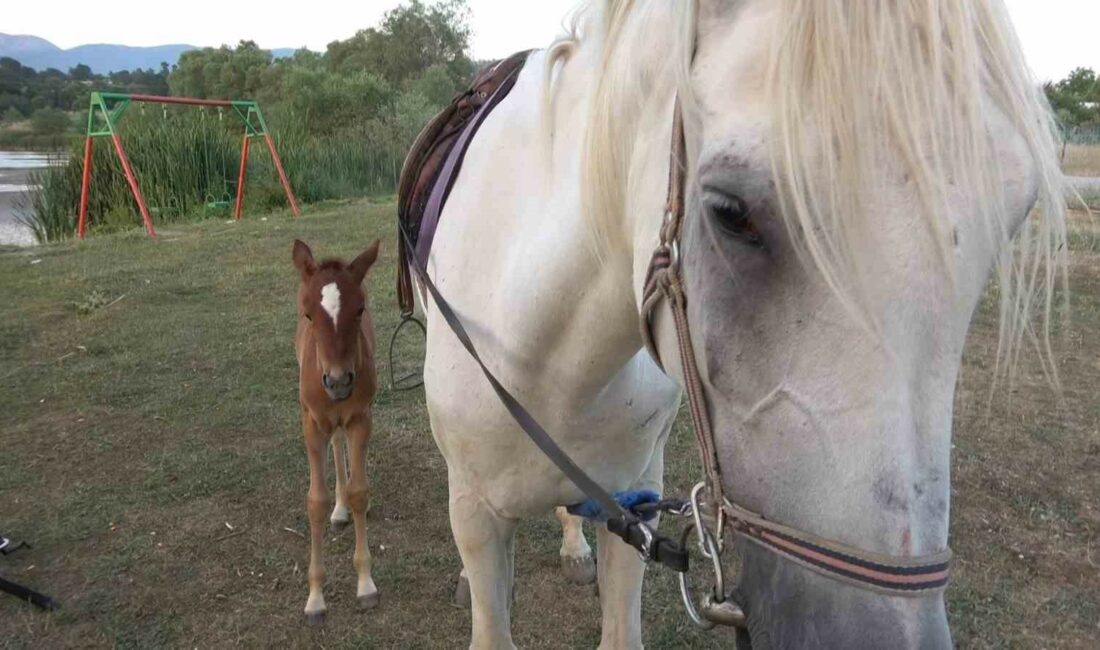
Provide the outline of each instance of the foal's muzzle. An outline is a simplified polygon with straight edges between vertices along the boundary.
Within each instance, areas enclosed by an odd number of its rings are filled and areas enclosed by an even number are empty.
[[[322,384],[328,396],[335,401],[341,401],[346,399],[351,395],[354,385],[354,372],[349,372],[334,376],[326,372],[322,376]]]

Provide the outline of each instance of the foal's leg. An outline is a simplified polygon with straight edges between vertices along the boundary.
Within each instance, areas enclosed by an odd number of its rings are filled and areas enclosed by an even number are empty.
[[[354,563],[358,575],[357,588],[357,596],[360,607],[371,608],[378,604],[380,597],[379,592],[371,576],[372,561],[366,537],[365,523],[369,500],[365,472],[365,451],[371,432],[371,416],[369,412],[347,429],[348,454],[350,463],[350,476],[347,491],[347,498],[354,518],[355,540]]]
[[[334,462],[335,484],[335,504],[330,519],[331,529],[335,532],[341,529],[349,523],[350,519],[348,507],[347,490],[346,486],[348,469],[345,460],[345,451],[347,435],[341,430],[332,437],[332,449]]]
[[[308,511],[310,526],[310,561],[308,574],[309,588],[309,595],[305,608],[305,613],[310,624],[323,623],[326,609],[323,594],[323,588],[326,577],[322,559],[322,550],[324,530],[324,522],[329,503],[327,487],[325,480],[325,457],[327,437],[319,428],[308,413],[302,412],[303,432],[310,470],[310,486],[308,496]]]
[[[591,548],[587,542],[583,532],[583,518],[571,516],[564,507],[558,507],[554,511],[562,526],[563,532],[562,543],[560,551],[562,573],[571,582],[578,585],[586,585],[592,583],[596,578],[596,567]]]
[[[470,587],[472,628],[471,648],[480,649],[514,648],[510,631],[511,596],[514,573],[514,537],[518,521],[499,516],[476,495],[467,492],[452,483],[450,487],[450,516],[452,529]]]

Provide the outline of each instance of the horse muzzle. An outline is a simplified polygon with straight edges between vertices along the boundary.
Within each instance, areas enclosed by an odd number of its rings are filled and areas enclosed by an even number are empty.
[[[354,373],[350,372],[338,374],[325,372],[322,376],[321,380],[325,391],[329,398],[335,401],[342,401],[347,399],[352,394],[354,387]]]

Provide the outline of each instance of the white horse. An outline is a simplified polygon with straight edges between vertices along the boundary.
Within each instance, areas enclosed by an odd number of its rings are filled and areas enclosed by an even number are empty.
[[[639,335],[640,295],[663,215],[674,104],[683,105],[687,145],[687,209],[681,251],[692,337],[714,426],[725,493],[741,505],[780,523],[874,552],[896,556],[931,554],[947,547],[953,392],[969,322],[993,268],[998,267],[1006,357],[1025,340],[1043,341],[1025,315],[1049,303],[1064,238],[1064,210],[1048,109],[1028,73],[1001,0],[918,0],[914,2],[818,2],[814,0],[605,0],[584,6],[568,35],[529,58],[512,92],[486,121],[469,150],[437,231],[427,270],[460,315],[488,365],[582,468],[609,491],[662,487],[663,448],[681,398],[677,348],[666,306],[655,315],[655,335],[668,375],[649,357]],[[433,434],[448,466],[451,526],[472,592],[472,647],[510,648],[514,536],[518,522],[584,497],[524,436],[436,310],[429,304],[425,381]],[[745,563],[737,589],[754,647],[949,647],[950,638],[943,597],[897,598],[842,584],[744,542],[736,547]],[[639,647],[643,565],[633,550],[600,528],[597,553],[603,648]],[[1020,227],[1038,202],[1034,226]]]

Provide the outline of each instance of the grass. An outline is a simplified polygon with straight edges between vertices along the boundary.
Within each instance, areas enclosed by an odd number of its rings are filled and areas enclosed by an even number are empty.
[[[164,229],[155,243],[134,231],[0,254],[0,484],[0,530],[36,546],[0,560],[0,575],[47,591],[64,603],[60,611],[47,615],[0,595],[1,647],[347,647],[460,648],[468,643],[469,615],[448,605],[459,563],[449,532],[444,464],[431,439],[422,392],[380,392],[368,462],[374,505],[367,523],[383,605],[369,614],[355,611],[351,530],[336,535],[327,546],[329,620],[322,630],[305,628],[301,613],[306,594],[307,543],[285,528],[305,532],[307,468],[297,423],[296,372],[292,343],[296,278],[290,263],[290,241],[302,236],[320,256],[351,256],[379,235],[386,238],[383,258],[369,279],[381,350],[397,318],[393,297],[392,204],[361,201],[313,206],[296,222],[283,211],[233,224],[210,221]],[[1024,364],[1016,390],[986,409],[996,331],[988,299],[969,338],[957,404],[952,533],[959,568],[947,598],[957,643],[966,648],[1085,648],[1100,636],[1100,448],[1100,258],[1091,244],[1073,255],[1074,321],[1058,338],[1065,399],[1060,407],[1034,364]],[[518,542],[515,638],[522,648],[594,647],[599,639],[599,605],[591,589],[568,586],[557,572],[559,529],[548,517],[522,526]],[[673,576],[654,569],[646,579],[644,635],[649,648],[730,646],[729,632],[697,632],[680,610]],[[668,491],[683,492],[696,478],[694,439],[681,420],[668,449]],[[418,346],[406,341],[401,358],[414,358]]]
[[[1082,177],[1100,177],[1100,145],[1067,144],[1063,161],[1063,170],[1068,175]]]

